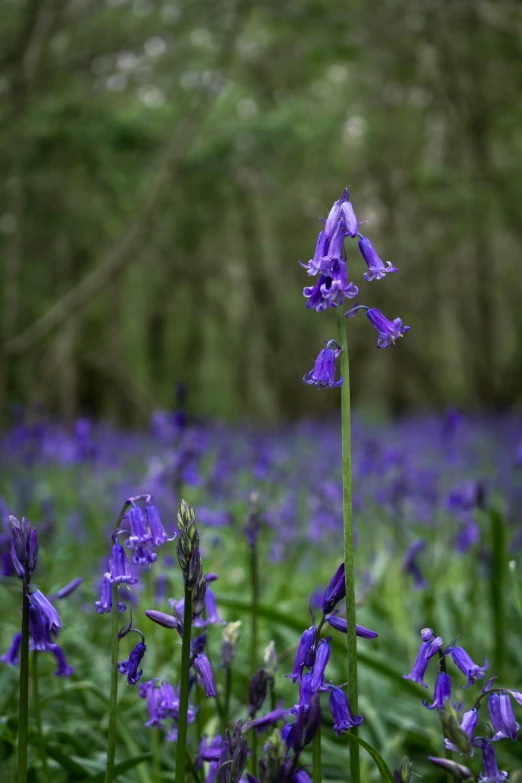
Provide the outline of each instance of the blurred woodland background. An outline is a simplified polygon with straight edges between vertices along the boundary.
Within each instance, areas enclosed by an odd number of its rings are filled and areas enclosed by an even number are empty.
[[[12,411],[14,404],[40,405],[69,419],[83,413],[139,424],[157,407],[173,407],[176,382],[187,383],[189,409],[227,418],[314,415],[338,408],[337,394],[312,390],[301,382],[323,343],[335,335],[335,314],[307,311],[301,289],[310,281],[297,262],[312,257],[321,217],[349,184],[356,212],[382,258],[399,266],[400,274],[365,286],[357,243],[349,244],[352,278],[362,287],[361,300],[405,321],[413,330],[392,351],[376,351],[376,334],[363,317],[350,322],[353,395],[357,404],[392,413],[450,405],[489,408],[522,403],[522,284],[520,247],[522,236],[522,3],[515,0],[262,0],[0,0],[0,230],[1,280],[0,411]]]

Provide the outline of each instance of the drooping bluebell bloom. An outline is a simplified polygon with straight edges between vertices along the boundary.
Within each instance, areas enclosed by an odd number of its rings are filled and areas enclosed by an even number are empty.
[[[261,733],[283,719],[288,714],[288,710],[284,710],[283,703],[281,700],[276,708],[277,709],[271,711],[264,716],[257,718],[252,722],[255,728],[257,735]]]
[[[347,698],[343,690],[339,688],[333,688],[330,693],[329,706],[334,722],[334,731],[338,737],[344,731],[349,731],[354,726],[358,726],[362,723],[363,719],[361,715],[352,717]]]
[[[37,561],[38,551],[38,539],[35,529],[31,527],[26,517],[23,517],[21,524],[16,517],[10,515],[9,520],[11,530],[10,549],[11,561],[17,575],[21,580],[25,581],[31,573],[35,570]]]
[[[150,503],[146,503],[145,510],[146,519],[151,535],[153,545],[158,547],[168,541],[172,541],[176,536],[169,538],[160,519],[159,513],[156,507]]]
[[[204,688],[206,697],[216,697],[216,693],[214,677],[211,665],[208,659],[204,654],[195,656],[194,665],[199,675]]]
[[[471,741],[472,739],[478,723],[478,709],[474,708],[464,713],[464,714],[460,723],[460,729],[467,734],[467,735]],[[458,752],[458,748],[447,738],[445,740],[445,747],[449,750],[456,752]],[[470,754],[473,755],[473,748]]]
[[[146,646],[143,641],[140,641],[130,653],[128,660],[119,662],[118,665],[118,670],[120,674],[126,674],[128,684],[133,685],[137,684],[141,677],[143,671],[142,669],[138,671],[138,668],[144,655],[146,650]]]
[[[313,385],[317,388],[329,388],[342,386],[343,380],[343,376],[337,381],[335,381],[335,362],[340,353],[340,349],[334,349],[328,347],[321,350],[315,362],[313,369],[303,377],[304,384]]]
[[[451,678],[444,672],[440,672],[437,677],[434,692],[434,700],[430,706],[426,700],[421,701],[428,710],[439,709],[443,709],[445,705],[445,701],[450,699],[451,693]]]
[[[80,585],[84,581],[82,577],[78,577],[69,583],[65,586],[52,597],[58,600],[62,599],[67,597],[75,591]]]
[[[13,637],[10,645],[7,651],[0,657],[0,661],[10,666],[17,666],[19,662],[18,655],[21,644],[21,633],[17,632]]]
[[[348,199],[341,204],[341,210],[346,232],[349,237],[354,238],[357,236],[358,226],[358,222],[351,202],[348,195]]]
[[[479,783],[502,783],[508,776],[507,772],[499,770],[496,759],[496,755],[494,747],[489,740],[482,738],[476,738],[473,743],[477,747],[481,749],[482,753],[483,773],[478,776]]]
[[[327,618],[327,622],[335,629],[343,633],[347,633],[347,620],[336,615],[332,615]],[[356,635],[361,638],[377,638],[379,634],[361,625],[356,624]]]
[[[452,646],[444,651],[445,654],[450,654],[454,662],[463,673],[467,676],[468,680],[465,686],[460,686],[464,689],[468,688],[478,680],[483,678],[484,674],[488,667],[488,659],[486,658],[483,666],[482,667],[474,663],[466,650],[458,646]]]
[[[378,280],[384,277],[388,273],[397,273],[399,270],[392,265],[388,260],[385,265],[378,255],[370,240],[365,237],[361,237],[358,244],[361,253],[368,267],[368,271],[363,276],[366,281],[370,281],[374,279]]]
[[[96,612],[100,614],[111,613],[112,611],[112,582],[110,573],[106,573],[103,578],[101,595],[100,600],[95,602]],[[121,613],[126,611],[126,605],[122,602],[118,600],[118,612]]]
[[[201,740],[198,753],[196,759],[196,765],[197,769],[201,769],[203,762],[214,762],[219,760],[220,753],[221,751],[222,739],[221,735],[218,735],[209,742],[208,737],[205,735]]]
[[[135,549],[135,553],[132,558],[133,565],[141,565],[139,566],[151,565],[156,561],[158,557],[156,553],[151,551],[148,547],[138,544]]]
[[[345,572],[345,568],[344,563],[341,563],[331,580],[325,591],[322,604],[322,610],[324,615],[331,613],[334,609],[338,602],[342,600],[346,595]]]
[[[308,672],[303,675],[300,683],[299,698],[299,704],[307,707],[310,705],[313,694],[312,687],[312,672]]]
[[[325,224],[324,234],[327,241],[330,241],[341,217],[342,211],[342,206],[344,202],[348,201],[349,196],[348,192],[348,188],[346,188],[338,201],[335,202],[330,211]]]
[[[392,321],[388,320],[377,308],[371,308],[367,310],[366,314],[371,324],[376,328],[378,335],[377,348],[386,348],[395,343],[397,339],[403,336],[403,334],[410,330],[410,326],[403,326],[401,318],[397,318]]]
[[[495,692],[489,694],[488,701],[488,707],[494,734],[492,741],[496,741],[500,739],[509,738],[514,742],[517,738],[519,727],[514,714],[509,694],[504,690],[499,694]]]
[[[63,627],[56,609],[40,590],[34,590],[29,596],[29,600],[32,606],[42,614],[46,621],[49,631],[56,632],[60,630]]]
[[[295,658],[293,671],[291,675],[289,675],[294,683],[297,681],[301,682],[303,672],[308,656],[314,645],[317,630],[314,624],[313,626],[304,631],[299,644]]]
[[[441,637],[435,638],[431,629],[424,629],[421,634],[423,641],[420,647],[412,672],[407,675],[403,675],[403,679],[408,679],[427,687],[427,685],[424,681],[424,676],[428,666],[430,658],[437,653],[442,645],[443,641]]]
[[[420,538],[413,541],[409,546],[404,557],[403,566],[404,571],[413,577],[415,587],[418,589],[422,589],[426,587],[427,583],[423,576],[419,565],[416,559],[417,555],[425,548],[425,539]]]
[[[71,676],[74,672],[74,667],[70,666],[67,662],[65,655],[62,649],[59,645],[55,645],[52,651],[56,659],[57,663],[57,667],[55,671],[55,676],[62,677],[66,677]]]
[[[207,641],[207,637],[206,632],[195,637],[191,641],[191,648],[194,654],[197,655],[204,653],[206,646]]]
[[[123,547],[116,540],[113,545],[111,555],[109,561],[109,577],[111,582],[134,584],[138,581],[136,577],[131,576],[125,551]]]
[[[318,312],[341,305],[345,299],[354,298],[358,293],[358,288],[353,282],[348,281],[347,266],[345,261],[341,259],[337,259],[331,263],[328,274],[322,273],[316,283],[312,286],[306,286],[303,290],[303,294],[307,300],[306,307],[309,309],[314,309]]]
[[[131,547],[133,548],[140,544],[145,544],[152,541],[152,536],[147,527],[144,515],[142,510],[139,506],[133,505],[128,510],[123,519],[127,518],[130,526],[130,534],[129,538],[125,543],[127,547]]]
[[[30,602],[29,612],[30,650],[50,651],[56,646],[53,642],[50,635],[49,626],[46,617]]]
[[[470,769],[449,759],[436,757],[428,756],[428,760],[448,773],[458,780],[469,780],[473,779],[473,775]]]
[[[315,693],[319,691],[325,683],[325,678],[324,674],[331,654],[330,642],[330,638],[320,640],[317,646],[316,655],[310,684],[312,693]]]

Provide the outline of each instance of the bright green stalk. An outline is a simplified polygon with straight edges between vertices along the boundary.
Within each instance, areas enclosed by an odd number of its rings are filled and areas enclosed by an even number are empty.
[[[42,729],[41,717],[39,701],[38,682],[38,665],[39,655],[37,650],[33,650],[33,666],[32,670],[33,678],[33,699],[37,733],[40,749],[40,753],[44,775],[46,782],[49,783],[49,774],[45,741]]]
[[[107,757],[105,783],[112,783],[114,776],[115,754],[117,727],[117,700],[118,678],[118,650],[119,646],[118,631],[118,583],[112,583],[112,631],[111,654],[111,684],[109,710],[109,725]]]
[[[192,598],[192,589],[185,587],[185,594],[182,649],[181,670],[180,695],[178,726],[178,734],[176,746],[176,760],[175,779],[176,783],[185,783],[185,776],[187,757],[187,718],[189,698],[189,674],[191,654]]]
[[[251,545],[250,558],[251,592],[252,600],[251,625],[250,648],[250,667],[252,677],[257,671],[258,647],[258,615],[259,593],[258,561],[257,550],[257,539]],[[257,776],[257,734],[254,727],[251,734],[251,746],[252,750],[251,761],[251,766],[254,776]]]
[[[29,610],[28,583],[24,580],[23,587],[22,632],[20,655],[20,687],[19,710],[18,741],[18,783],[26,783],[27,779],[28,732],[28,703],[29,681]]]
[[[346,590],[348,675],[348,698],[352,714],[358,715],[357,649],[356,634],[356,613],[354,571],[351,458],[351,421],[349,359],[346,324],[342,307],[337,307],[339,342],[342,349],[340,356],[340,368],[344,381],[341,389],[342,470],[343,484],[344,555]],[[360,783],[359,745],[355,742],[350,744],[350,783]],[[351,732],[357,737],[358,730],[355,726]]]

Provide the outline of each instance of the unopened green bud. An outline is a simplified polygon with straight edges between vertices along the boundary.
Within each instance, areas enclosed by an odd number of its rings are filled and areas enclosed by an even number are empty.
[[[395,783],[410,783],[412,765],[408,757],[404,757],[404,758],[399,769],[395,771],[393,776]]]
[[[471,755],[472,751],[471,739],[468,735],[460,726],[457,713],[447,700],[445,704],[445,709],[440,711],[440,717],[443,728],[444,736],[449,739],[462,755]]]
[[[265,668],[270,675],[274,677],[278,667],[278,663],[277,656],[275,648],[275,644],[272,639],[267,646],[264,651],[264,662]]]

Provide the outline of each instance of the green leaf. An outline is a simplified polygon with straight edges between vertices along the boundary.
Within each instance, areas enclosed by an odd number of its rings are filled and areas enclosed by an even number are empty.
[[[49,756],[59,763],[61,767],[69,773],[68,779],[76,781],[85,778],[86,774],[88,774],[88,770],[73,759],[56,746],[48,744],[46,748],[47,754]]]
[[[344,734],[349,740],[358,744],[364,748],[373,759],[380,773],[383,783],[395,783],[392,773],[381,755],[367,742],[350,732]]]
[[[147,760],[152,756],[152,752],[146,752],[126,760],[115,765],[114,770],[114,778],[119,775],[132,769],[143,762]],[[84,778],[79,783],[104,783],[105,779],[105,769],[101,772]]]

